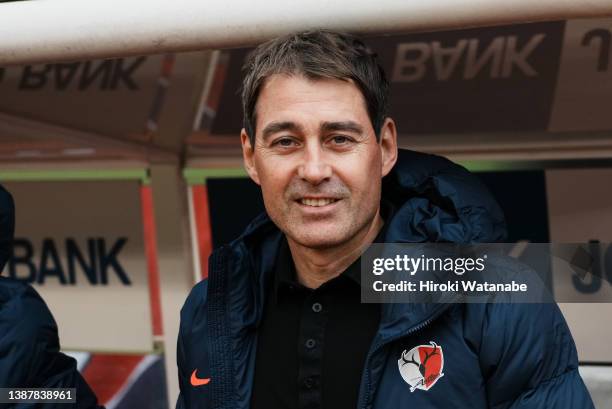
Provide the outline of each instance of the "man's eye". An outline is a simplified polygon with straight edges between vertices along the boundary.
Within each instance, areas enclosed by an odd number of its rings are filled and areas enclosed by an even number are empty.
[[[337,135],[332,138],[333,143],[339,145],[348,144],[346,143],[350,142],[350,138],[341,135]]]
[[[294,146],[295,142],[295,141],[290,138],[283,138],[276,140],[272,145],[284,147],[289,147]]]

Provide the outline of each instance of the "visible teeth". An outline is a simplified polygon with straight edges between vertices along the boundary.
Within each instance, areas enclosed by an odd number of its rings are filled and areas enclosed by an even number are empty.
[[[317,207],[324,206],[332,203],[336,201],[335,199],[329,199],[325,198],[317,199],[304,198],[300,200],[301,203],[305,205]]]

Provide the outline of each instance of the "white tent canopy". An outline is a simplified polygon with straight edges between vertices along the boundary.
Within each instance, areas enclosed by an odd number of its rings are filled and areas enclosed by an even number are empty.
[[[78,60],[250,45],[284,33],[316,27],[345,30],[363,33],[390,33],[433,30],[545,20],[558,20],[612,16],[612,4],[611,0],[509,0],[504,2],[481,0],[439,0],[431,2],[403,0],[387,0],[383,3],[369,0],[311,0],[307,2],[232,0],[217,2],[194,0],[130,0],[85,1],[79,0],[38,0],[0,4],[0,66],[58,61]]]

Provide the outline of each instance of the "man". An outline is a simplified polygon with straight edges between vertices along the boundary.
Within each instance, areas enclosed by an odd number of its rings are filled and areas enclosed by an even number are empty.
[[[60,352],[57,326],[45,303],[31,286],[8,278],[0,277],[0,388],[76,388],[76,403],[20,403],[14,404],[0,403],[0,408],[8,407],[18,409],[34,408],[47,409],[57,408],[86,409],[104,409],[97,402],[96,397],[76,368],[76,361]],[[11,255],[10,247],[14,231],[14,205],[11,195],[0,185],[0,273]]]
[[[440,157],[405,151],[398,154],[395,122],[386,115],[388,84],[374,54],[353,36],[322,31],[313,31],[279,38],[259,46],[246,63],[242,97],[245,119],[241,137],[245,167],[250,177],[261,186],[266,213],[257,218],[238,239],[214,252],[209,261],[209,278],[194,287],[182,310],[178,349],[180,395],[177,408],[517,408],[592,408],[591,400],[578,373],[575,347],[564,319],[555,304],[520,305],[496,304],[360,304],[359,257],[371,242],[496,242],[504,239],[504,222],[500,209],[478,181],[465,170]],[[421,380],[420,388],[411,387],[398,367],[402,362],[412,366]]]

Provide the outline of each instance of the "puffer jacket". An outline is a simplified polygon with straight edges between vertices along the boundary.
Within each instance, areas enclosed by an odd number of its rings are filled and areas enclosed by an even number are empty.
[[[60,352],[57,326],[50,311],[38,293],[29,285],[16,280],[0,277],[0,388],[76,388],[76,404],[56,403],[23,403],[10,405],[0,403],[0,408],[24,409],[28,408],[47,409],[57,408],[104,409],[97,404],[97,398],[78,371],[75,360]],[[14,231],[14,205],[11,195],[0,185],[0,273],[4,267],[11,253],[10,246]]]
[[[547,408],[590,409],[594,406],[579,373],[576,349],[568,327],[556,304],[407,304],[381,304],[381,320],[367,357],[362,375],[358,401],[358,409],[466,408],[525,409]],[[209,278],[194,286],[182,310],[177,356],[181,394],[177,403],[177,409],[228,408],[248,408],[252,390],[258,325],[261,320],[267,285],[273,274],[277,251],[282,235],[266,215],[260,215],[237,240],[216,250],[209,259]],[[401,150],[398,162],[392,171],[383,181],[383,198],[392,202],[397,210],[387,225],[385,243],[432,242],[478,243],[504,241],[505,225],[502,211],[477,178],[461,167],[441,157]],[[423,375],[413,388],[403,378],[411,373],[399,370],[415,361],[411,374]]]

